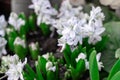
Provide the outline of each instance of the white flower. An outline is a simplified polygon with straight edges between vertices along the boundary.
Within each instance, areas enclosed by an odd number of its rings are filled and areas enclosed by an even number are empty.
[[[92,10],[90,12],[90,19],[89,23],[91,23],[91,21],[95,20],[93,21],[98,20],[102,20],[103,21],[105,17],[104,14],[105,13],[100,12],[103,10],[99,7],[96,7],[96,9],[93,5],[92,7]]]
[[[33,42],[29,44],[29,47],[33,50],[37,50],[38,48],[37,47],[38,43],[37,42],[35,43]]]
[[[46,70],[52,71],[55,72],[56,70],[56,66],[53,66],[53,63],[49,61],[46,63]]]
[[[5,29],[7,25],[7,23],[3,14],[2,16],[1,14],[0,19],[0,34],[1,36],[5,36]]]
[[[96,7],[92,7],[92,11],[90,13],[90,18],[88,24],[86,28],[88,28],[89,29],[87,33],[88,33],[89,38],[88,43],[91,44],[91,43],[94,44],[99,41],[101,41],[102,37],[101,39],[101,35],[105,30],[104,26],[103,28],[103,23],[102,23],[104,19],[104,15],[101,11],[101,8],[99,7],[94,8]]]
[[[17,55],[12,55],[14,56],[7,55],[9,56],[3,56],[2,59],[2,65],[6,68],[6,72],[5,73],[8,77],[8,79],[6,80],[20,80],[18,79],[23,80],[24,80],[23,77],[22,72],[24,67],[27,62],[27,58],[25,58],[25,62],[24,60],[23,64]]]
[[[47,60],[49,59],[50,55],[50,53],[47,53],[41,56]]]
[[[100,62],[101,53],[98,53],[96,56],[97,63],[99,71],[102,71],[100,70],[104,67],[102,62]],[[89,63],[86,59],[85,61],[86,69],[89,69]]]
[[[22,73],[24,66],[27,62],[27,58],[24,59],[26,60],[22,63],[19,59],[19,61],[16,61],[16,63],[14,62],[8,65],[8,69],[9,68],[7,72],[5,73],[8,77],[8,80],[20,80],[18,79],[24,80],[23,77]],[[11,57],[14,58],[14,57],[15,56]]]
[[[25,40],[20,38],[21,37],[16,37],[15,42],[14,40],[14,45],[20,45],[24,48],[26,48],[26,45]]]
[[[20,18],[19,18],[17,14],[12,12],[10,15],[8,23],[14,27],[16,29],[14,30],[20,31],[20,29],[24,24],[25,26],[25,21]]]
[[[86,59],[86,55],[84,53],[80,53],[76,59],[75,59],[77,63],[80,59],[86,60],[84,59]]]
[[[80,11],[81,13],[82,7],[80,6],[76,7],[76,8],[71,5],[69,0],[64,0],[61,5],[59,12],[60,10],[60,12],[58,16],[60,18],[64,18],[68,19],[72,17],[70,16],[74,16],[79,17],[80,15]]]
[[[32,2],[33,4],[28,7],[35,10],[34,11],[37,15],[38,16],[37,19],[37,23],[38,27],[41,23],[52,24],[53,24],[54,17],[53,19],[52,15],[53,16],[57,15],[58,12],[53,8],[52,7],[49,1],[50,0],[32,0]]]
[[[9,66],[11,64],[17,64],[19,61],[19,57],[16,55],[12,55],[14,56],[6,55],[8,56],[3,56],[2,58],[2,62],[4,65]]]
[[[96,56],[97,61],[98,65],[98,68],[101,72],[101,68],[103,68],[104,67],[102,62],[100,62],[101,53],[98,53]]]
[[[12,31],[13,33],[14,29],[12,28],[6,28],[6,32],[8,36]]]
[[[62,51],[65,47],[65,44],[67,44],[71,46],[77,46],[78,43],[82,44],[84,38],[88,38],[88,42],[89,44],[93,44],[97,43],[97,42],[102,40],[101,36],[102,34],[105,30],[104,26],[103,28],[104,13],[103,15],[102,11],[100,7],[92,7],[92,10],[90,12],[90,17],[87,13],[83,13],[80,8],[81,7],[74,8],[69,4],[65,6],[65,3],[69,3],[69,1],[67,0],[65,1],[63,1],[62,6],[64,7],[61,7],[60,12],[59,19],[56,20],[56,24],[55,22],[53,25],[57,30],[58,34],[61,35],[60,39],[58,39],[58,46],[62,46]],[[70,17],[69,15],[70,13]]]
[[[4,38],[0,37],[0,58],[2,54],[7,54],[5,47],[5,46],[7,43],[7,42]]]

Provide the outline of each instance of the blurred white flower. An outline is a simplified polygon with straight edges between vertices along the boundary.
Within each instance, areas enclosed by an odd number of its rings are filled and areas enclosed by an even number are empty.
[[[38,43],[37,42],[35,43],[33,42],[29,44],[29,47],[33,50],[37,50],[38,48],[37,47]]]
[[[2,56],[2,64],[6,65],[4,66],[9,66],[11,64],[17,64],[19,61],[19,57],[17,55],[13,55],[13,56],[8,55],[6,56]]]
[[[34,11],[37,15],[38,16],[37,19],[37,23],[38,27],[41,23],[52,24],[53,24],[54,20],[54,18],[52,16],[58,15],[56,14],[58,13],[57,10],[54,9],[51,5],[49,1],[50,0],[32,0],[32,2],[33,4],[28,7],[35,10]]]
[[[46,70],[52,71],[55,72],[56,70],[56,66],[53,66],[53,63],[49,61],[46,63]]]
[[[107,5],[111,6],[111,8],[115,9],[119,9],[120,7],[120,0],[99,0],[101,4],[106,5],[104,6],[109,6]]]
[[[49,59],[50,55],[50,53],[47,53],[41,56],[47,60]]]
[[[103,23],[102,23],[105,17],[103,13],[100,11],[102,11],[100,7],[95,7],[97,8],[93,7],[92,6],[92,10],[90,12],[90,18],[88,24],[86,28],[88,27],[88,29],[89,29],[87,33],[88,33],[89,38],[88,43],[91,44],[91,43],[94,44],[97,42],[102,40],[101,35],[105,30],[104,26],[103,28]]]
[[[21,37],[16,37],[15,42],[14,40],[14,45],[20,45],[24,48],[26,48],[26,45],[25,40],[20,38]]]
[[[58,16],[58,20],[57,18],[56,21],[53,25],[57,30],[58,34],[61,35],[60,39],[58,39],[58,46],[62,46],[61,52],[62,51],[63,51],[65,47],[66,43],[67,44],[71,46],[77,46],[78,43],[82,44],[84,38],[88,38],[88,43],[90,44],[94,44],[98,42],[99,41],[101,41],[102,37],[101,39],[101,35],[105,30],[105,28],[103,26],[103,21],[105,17],[103,13],[102,14],[102,9],[99,7],[92,7],[92,10],[90,11],[90,15],[87,14],[82,11],[82,7],[81,6],[75,7],[74,7],[70,4],[69,0],[64,0],[62,3],[61,7],[60,8],[60,12]]]
[[[12,28],[6,28],[6,34],[8,35],[15,30]]]
[[[3,14],[2,16],[1,14],[0,19],[0,36],[5,36],[5,29],[7,25],[7,23]]]
[[[102,62],[100,62],[101,53],[98,53],[96,56],[96,58],[98,66],[99,71],[102,71],[100,70],[104,67]],[[86,69],[89,69],[89,61],[85,60]]]
[[[81,9],[82,11],[82,6],[74,7],[71,5],[69,0],[64,0],[61,5],[59,12],[60,10],[60,12],[58,16],[59,18],[63,18],[68,19],[72,17],[70,16],[74,16],[79,17],[80,15]]]
[[[14,56],[7,55],[9,56],[3,56],[2,59],[2,67],[3,65],[5,69],[6,68],[5,74],[8,76],[7,80],[20,80],[18,79],[23,80],[24,80],[23,77],[22,72],[24,67],[27,62],[27,58],[25,58],[25,62],[24,60],[23,64],[17,55],[12,55]]]
[[[20,31],[20,29],[24,24],[25,26],[25,21],[18,17],[19,16],[15,13],[13,11],[10,15],[8,23],[14,27],[16,29],[14,30]]]
[[[80,53],[76,59],[75,59],[77,63],[80,59],[86,60],[86,55],[84,53]]]
[[[69,0],[71,4],[71,5],[76,6],[84,5],[85,4],[85,0]]]
[[[100,62],[101,53],[98,53],[96,56],[97,61],[98,65],[98,68],[101,72],[101,68],[103,68],[104,67],[102,62]]]
[[[2,54],[7,54],[5,47],[7,43],[7,42],[4,38],[0,37],[0,56],[1,58]]]

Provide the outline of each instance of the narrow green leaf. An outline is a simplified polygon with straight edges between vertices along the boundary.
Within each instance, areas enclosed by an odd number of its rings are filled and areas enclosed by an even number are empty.
[[[44,57],[39,56],[38,59],[38,65],[40,69],[41,72],[45,75],[46,75],[46,61],[47,63],[46,59],[42,58]]]
[[[48,25],[44,23],[41,23],[40,26],[39,26],[42,31],[42,32],[44,36],[48,36],[50,34],[50,30]]]
[[[113,66],[108,77],[108,80],[112,80],[111,79],[118,71],[120,71],[120,58]]]
[[[89,63],[90,75],[90,79],[93,80],[99,80],[99,75],[98,66],[96,58],[96,51],[95,50],[93,51],[92,52],[89,59]]]
[[[56,80],[55,77],[55,73],[52,71],[47,71],[47,80]]]
[[[85,69],[85,61],[81,59],[82,60],[79,60],[77,64],[76,69],[77,72],[82,73]],[[80,76],[80,75],[79,74],[79,76]]]
[[[109,80],[120,80],[120,71],[119,71]]]
[[[63,52],[64,57],[66,61],[67,65],[71,64],[71,58],[70,60],[71,56],[70,56],[72,52],[71,51],[70,46],[66,44],[66,47]]]
[[[30,64],[26,64],[25,66],[28,73],[30,77],[35,78],[36,76],[35,72],[33,70],[29,65]]]
[[[28,30],[33,30],[34,31],[36,29],[35,18],[36,17],[35,14],[31,14],[33,15],[30,15],[28,21],[30,29]]]
[[[40,69],[38,65],[36,65],[36,67],[37,77],[38,79],[36,80],[44,80],[44,79],[41,72],[40,73]]]

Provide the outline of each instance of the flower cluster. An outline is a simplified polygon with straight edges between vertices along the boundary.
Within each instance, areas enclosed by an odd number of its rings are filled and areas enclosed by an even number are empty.
[[[34,11],[38,17],[37,18],[37,25],[39,26],[41,23],[52,24],[54,23],[54,19],[55,18],[51,17],[57,15],[58,12],[53,8],[52,7],[49,1],[50,0],[32,0],[32,2],[33,4],[28,7],[35,10]]]
[[[7,43],[8,42],[4,39],[6,26],[7,26],[7,23],[3,14],[2,16],[1,14],[0,19],[0,58],[2,54],[6,54],[7,53],[5,47],[5,46]]]
[[[17,55],[9,56],[10,55],[6,56],[3,56],[2,59],[2,64],[6,66],[4,67],[7,67],[8,68],[6,72],[4,73],[8,76],[8,80],[18,80],[19,79],[24,80],[23,77],[22,73],[24,66],[27,62],[27,58],[24,59],[26,60],[22,63],[20,59],[19,59]]]
[[[10,14],[10,15],[8,23],[12,26],[13,26],[15,30],[20,31],[21,26],[25,25],[25,21],[23,19],[19,18],[17,14],[13,12]]]
[[[58,40],[58,44],[59,42],[58,46],[62,46],[62,51],[64,48],[66,43],[67,44],[72,46],[76,46],[78,43],[82,44],[84,38],[88,38],[88,43],[90,44],[94,44],[98,42],[99,41],[101,41],[101,35],[105,30],[105,28],[103,26],[104,14],[100,11],[102,11],[100,7],[92,7],[92,11],[91,9],[90,14],[89,16],[87,13],[83,13],[82,11],[82,7],[80,6],[73,8],[69,1],[70,0],[65,0],[65,2],[64,0],[60,9],[59,19],[56,20],[56,24],[52,25],[57,29],[58,34],[59,34],[63,36],[59,39]]]
[[[0,58],[2,54],[7,54],[5,47],[5,46],[7,43],[7,42],[4,38],[0,37]]]
[[[7,23],[3,14],[2,16],[1,14],[0,19],[0,36],[5,36],[5,29],[7,25]]]

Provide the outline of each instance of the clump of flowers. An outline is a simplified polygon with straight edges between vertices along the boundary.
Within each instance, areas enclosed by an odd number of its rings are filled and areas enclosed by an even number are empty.
[[[2,54],[7,54],[7,52],[5,48],[5,47],[7,43],[7,42],[4,38],[0,37],[0,45],[1,43],[0,48],[0,56],[1,58]]]
[[[58,40],[58,44],[59,42],[58,46],[63,46],[64,49],[66,43],[67,44],[68,44],[72,46],[76,46],[79,42],[81,44],[83,43],[83,39],[86,38],[88,38],[88,43],[90,44],[94,44],[98,42],[99,41],[101,41],[101,35],[105,30],[105,28],[103,26],[104,14],[100,11],[102,11],[100,7],[92,7],[92,10],[90,11],[90,15],[86,14],[78,15],[80,16],[73,15],[70,13],[71,16],[70,17],[62,16],[66,18],[61,20],[62,17],[59,17],[61,18],[57,21],[57,25],[54,26],[57,28],[58,35],[59,34],[63,36],[59,39]],[[74,11],[70,11],[68,12],[72,12]],[[68,14],[64,13],[67,15],[70,15]],[[64,22],[65,21],[67,22]]]
[[[6,20],[5,19],[4,15],[1,15],[0,18],[0,36],[5,36],[5,31],[7,24]]]
[[[27,58],[25,58],[25,62],[24,60],[23,64],[17,55],[9,56],[10,55],[6,56],[3,56],[2,58],[2,62],[3,68],[7,68],[3,70],[6,70],[5,73],[8,77],[8,80],[18,80],[19,79],[24,80],[23,77],[22,73],[24,66],[27,62]]]
[[[37,25],[39,26],[41,23],[52,24],[54,23],[54,19],[55,18],[51,17],[57,15],[57,11],[52,7],[49,1],[50,0],[32,0],[32,2],[33,4],[28,7],[35,10],[34,11],[38,17],[37,18]]]
[[[13,26],[16,31],[20,31],[21,26],[25,25],[25,21],[23,19],[19,18],[17,14],[13,12],[10,14],[10,15],[8,23],[12,26]]]

